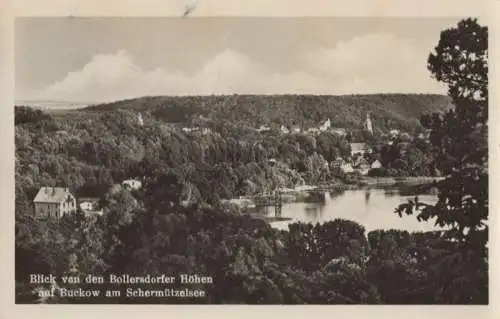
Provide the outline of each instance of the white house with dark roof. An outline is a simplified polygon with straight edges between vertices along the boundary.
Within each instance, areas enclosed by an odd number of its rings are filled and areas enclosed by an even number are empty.
[[[33,200],[35,212],[35,218],[45,219],[50,218],[54,218],[58,219],[67,214],[75,212],[77,208],[76,205],[76,197],[70,192],[68,188],[56,187],[42,187]]]
[[[82,212],[86,215],[102,215],[103,211],[99,204],[100,202],[100,198],[88,197],[83,197],[78,199],[79,206]]]

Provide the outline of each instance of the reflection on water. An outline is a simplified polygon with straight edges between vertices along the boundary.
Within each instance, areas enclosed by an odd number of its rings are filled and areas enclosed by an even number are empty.
[[[365,189],[365,205],[368,205],[370,200],[371,192],[368,188],[366,191]]]
[[[281,229],[287,229],[289,223],[298,221],[316,223],[320,223],[338,218],[352,220],[357,222],[365,227],[367,232],[376,229],[402,229],[410,231],[421,231],[436,230],[433,221],[422,222],[418,222],[415,215],[399,217],[395,212],[396,207],[401,204],[406,202],[410,199],[414,199],[417,194],[410,194],[406,190],[403,194],[398,188],[365,188],[367,189],[348,190],[339,193],[331,194],[326,193],[324,202],[318,203],[288,203],[283,205],[282,212],[282,217],[291,217],[292,221],[282,221],[272,223],[273,227]],[[419,201],[430,203],[435,203],[437,199],[436,195],[428,194],[418,194]],[[274,216],[274,209],[269,206],[266,210],[267,215]]]
[[[321,218],[321,214],[323,211],[323,207],[326,205],[322,203],[320,204],[316,205],[306,204],[308,205],[304,207],[305,214],[308,215],[306,216],[312,220],[318,220]]]
[[[393,188],[386,188],[388,189],[383,189],[385,198],[386,197],[389,197],[400,196],[400,190]]]

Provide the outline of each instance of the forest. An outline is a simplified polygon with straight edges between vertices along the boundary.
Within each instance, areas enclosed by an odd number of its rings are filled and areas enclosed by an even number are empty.
[[[447,96],[427,94],[384,94],[332,96],[328,95],[241,95],[236,94],[228,96],[223,95],[203,96],[166,96],[146,97],[90,106],[85,111],[102,112],[118,110],[128,110],[145,113],[146,115],[165,122],[189,125],[208,125],[212,122],[225,122],[244,127],[257,128],[263,125],[278,128],[282,125],[289,127],[298,126],[304,129],[320,126],[326,119],[330,119],[332,127],[339,128],[356,129],[360,127],[365,119],[367,112],[370,112],[376,133],[387,132],[392,129],[396,129],[412,132],[421,128],[419,121],[421,115],[427,113],[435,111],[444,111],[452,107],[451,99]]]
[[[21,106],[15,108],[16,278],[16,303],[38,302],[27,279],[31,273],[73,275],[124,273],[137,275],[169,273],[206,274],[214,277],[214,284],[202,287],[208,292],[205,299],[166,299],[94,298],[82,300],[57,297],[44,301],[55,303],[121,303],[294,304],[488,304],[488,213],[487,122],[488,117],[487,30],[473,19],[459,21],[455,28],[443,31],[435,53],[429,54],[428,69],[435,79],[449,85],[449,96],[415,95],[387,95],[330,97],[314,96],[150,97],[95,106],[80,110],[49,112]],[[221,204],[221,200],[282,187],[325,182],[342,184],[356,183],[356,179],[331,169],[328,164],[337,157],[350,155],[349,139],[325,131],[315,137],[304,134],[259,133],[253,129],[265,124],[276,127],[282,125],[317,126],[329,117],[334,127],[359,128],[367,111],[372,112],[375,136],[394,128],[414,133],[427,129],[431,130],[430,143],[412,142],[403,156],[398,150],[398,142],[390,148],[379,146],[377,139],[368,142],[375,148],[375,153],[394,174],[428,175],[437,169],[447,178],[438,183],[439,201],[434,205],[413,201],[386,213],[415,214],[420,221],[435,217],[439,225],[448,227],[445,231],[417,233],[395,230],[379,230],[366,233],[363,226],[351,221],[339,219],[321,224],[292,223],[287,231],[278,231],[263,221]],[[32,200],[41,186],[67,186],[78,196],[100,197],[105,210],[104,216],[86,216],[80,213],[57,220],[40,221],[34,218]],[[120,186],[121,180],[138,178],[144,186],[138,190],[127,190]],[[181,131],[184,126],[209,127],[209,133]],[[143,123],[138,122],[138,111],[143,116]],[[62,287],[72,284],[57,282]]]

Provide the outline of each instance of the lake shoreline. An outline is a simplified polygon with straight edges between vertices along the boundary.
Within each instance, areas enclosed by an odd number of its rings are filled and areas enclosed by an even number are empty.
[[[343,193],[345,191],[352,191],[376,188],[382,188],[404,187],[402,188],[410,187],[412,188],[432,184],[445,178],[443,177],[417,176],[418,177],[372,177],[364,176],[362,180],[356,184],[338,183],[334,183],[330,184],[324,183],[310,187],[316,190],[320,189],[326,193],[335,194]],[[265,210],[272,206],[270,202],[269,205],[256,205],[255,211],[246,213],[253,218],[262,220],[270,224],[274,224],[276,222],[285,222],[293,220],[295,219],[291,217],[276,216],[263,214],[262,208]],[[307,191],[302,192],[298,192],[294,199],[284,200],[283,204],[305,203],[313,204],[324,202],[318,199],[315,193],[311,193],[306,196]]]
[[[419,176],[418,176],[413,177],[363,177],[362,182],[362,186],[414,186],[426,184],[430,184],[444,179],[444,177]]]
[[[341,183],[331,183],[333,184],[323,183],[318,185],[310,186],[311,188],[320,189],[327,193],[341,193],[350,190],[359,190],[369,188],[387,188],[404,186],[417,186],[431,184],[437,181],[444,179],[444,177],[418,176],[414,177],[375,177],[363,176],[362,180],[355,184]],[[262,214],[262,209],[273,206],[272,199],[266,196],[262,198],[254,197],[251,199],[248,197],[243,197],[247,201],[251,201],[254,205],[255,211],[245,213],[253,218],[262,220],[270,224],[275,222],[284,221],[289,221],[294,218],[284,217],[270,216]],[[283,198],[283,204],[296,203],[312,203],[321,202],[309,194],[307,190],[297,190],[293,196],[288,195]]]
[[[414,177],[372,177],[364,176],[361,181],[352,184],[348,183],[338,183],[338,182],[330,184],[326,183],[322,183],[317,185],[309,185],[309,189],[299,189],[289,190],[286,194],[282,193],[282,199],[283,203],[298,202],[307,202],[309,197],[309,192],[312,190],[317,191],[318,189],[330,193],[337,193],[350,190],[362,189],[368,187],[383,187],[406,186],[417,186],[430,184],[444,179],[444,177],[418,176]],[[253,195],[251,196],[241,196],[239,200],[251,201],[258,207],[263,207],[270,206],[274,200],[274,195]]]

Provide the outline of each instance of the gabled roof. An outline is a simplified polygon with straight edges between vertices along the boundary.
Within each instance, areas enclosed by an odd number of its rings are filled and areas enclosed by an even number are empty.
[[[34,200],[34,202],[53,203],[60,203],[64,201],[69,193],[69,191],[67,188],[55,187],[41,187]]]

